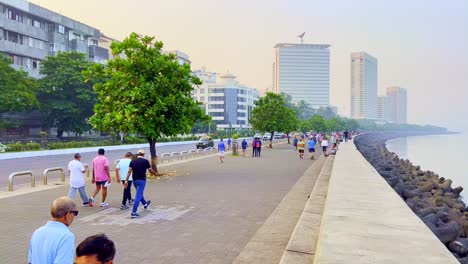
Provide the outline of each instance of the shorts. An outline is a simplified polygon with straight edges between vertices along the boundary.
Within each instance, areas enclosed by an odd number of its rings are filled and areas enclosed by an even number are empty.
[[[225,152],[223,151],[219,151],[219,155],[220,157],[224,157],[225,156]]]
[[[99,185],[103,185],[104,186],[105,185],[107,181],[97,181],[94,183],[98,186]]]
[[[315,152],[315,148],[309,148],[309,152],[312,152],[310,153]]]
[[[326,151],[328,146],[322,146],[323,153],[324,152]]]
[[[304,153],[304,150],[299,150],[299,153]]]

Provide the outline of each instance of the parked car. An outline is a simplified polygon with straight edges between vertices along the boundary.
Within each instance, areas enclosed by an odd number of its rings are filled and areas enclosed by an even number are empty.
[[[280,139],[285,137],[285,134],[281,132],[278,132],[274,133],[274,138],[276,139]]]
[[[256,133],[253,138],[262,138],[263,137],[262,134],[258,133]]]
[[[263,136],[263,140],[270,140],[271,136],[271,133],[265,133]]]
[[[214,142],[212,138],[208,136],[204,136],[200,138],[196,144],[196,148],[198,149],[202,149],[210,147],[214,147]]]

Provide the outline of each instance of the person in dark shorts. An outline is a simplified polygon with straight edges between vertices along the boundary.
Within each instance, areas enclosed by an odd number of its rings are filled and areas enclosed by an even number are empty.
[[[302,160],[303,158],[305,146],[305,143],[302,138],[301,138],[297,144],[297,147],[299,152],[299,156]]]
[[[308,141],[308,146],[310,158],[311,159],[313,160],[314,159],[315,147],[316,144],[314,140],[312,139]]]
[[[242,150],[242,154],[245,159],[246,156],[246,152],[248,144],[244,138],[241,144]]]
[[[131,161],[129,167],[124,185],[124,188],[131,188],[128,184],[129,179],[131,174],[133,179],[133,183],[136,189],[136,193],[132,211],[131,218],[135,218],[139,217],[137,211],[140,201],[146,210],[151,202],[150,200],[146,201],[144,197],[144,191],[146,184],[146,171],[148,170],[151,174],[156,176],[158,174],[152,169],[148,160],[144,158],[145,153],[143,149],[139,149],[136,159]]]
[[[326,136],[325,136],[321,142],[322,149],[324,156],[328,156],[327,151],[328,146],[329,144],[327,139]]]

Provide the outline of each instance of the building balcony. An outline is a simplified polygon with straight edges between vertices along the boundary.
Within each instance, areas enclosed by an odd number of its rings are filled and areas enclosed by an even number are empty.
[[[105,61],[109,60],[109,52],[107,49],[100,47],[96,45],[91,45],[88,47],[89,53],[88,51],[89,57],[90,58],[91,58],[95,61]]]
[[[75,39],[74,39],[70,41],[70,51],[76,51],[82,53],[88,53],[88,47],[86,42],[81,40]]]
[[[0,40],[0,51],[7,53],[24,56],[26,57],[39,59],[41,60],[48,56],[48,51],[28,46],[29,45],[24,45],[12,42],[5,40]]]
[[[48,40],[48,32],[44,30],[25,23],[21,23],[15,20],[9,19],[5,16],[4,15],[0,15],[0,27],[5,29],[6,30],[18,33],[24,35],[32,37],[38,39],[46,41]]]

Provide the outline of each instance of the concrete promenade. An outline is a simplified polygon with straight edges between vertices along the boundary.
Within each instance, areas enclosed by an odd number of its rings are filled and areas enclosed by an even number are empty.
[[[315,162],[307,159],[300,160],[290,145],[280,144],[271,149],[264,149],[260,159],[227,156],[225,163],[221,164],[217,161],[217,157],[208,157],[183,163],[165,166],[162,170],[167,175],[148,182],[145,197],[153,202],[148,210],[139,209],[141,218],[131,219],[129,210],[123,211],[119,210],[122,188],[114,180],[111,186],[108,199],[111,207],[105,208],[96,207],[92,208],[77,207],[80,213],[71,227],[78,243],[88,236],[101,232],[105,233],[116,242],[117,248],[116,263],[231,263],[303,174]],[[28,245],[30,237],[33,231],[44,224],[49,218],[49,204],[56,197],[67,194],[68,186],[61,186],[56,188],[0,199],[0,247],[1,263],[25,263],[27,259]],[[91,193],[94,187],[87,184],[87,194]],[[78,194],[74,201],[80,202]],[[99,195],[95,201],[100,202]]]
[[[314,262],[322,264],[341,263],[371,264],[380,263],[429,263],[440,264],[459,263],[455,258],[438,239],[410,209],[378,173],[363,157],[356,149],[354,144],[340,144],[340,149],[335,159],[329,185],[328,195],[323,215],[321,229],[318,242],[318,247]]]

